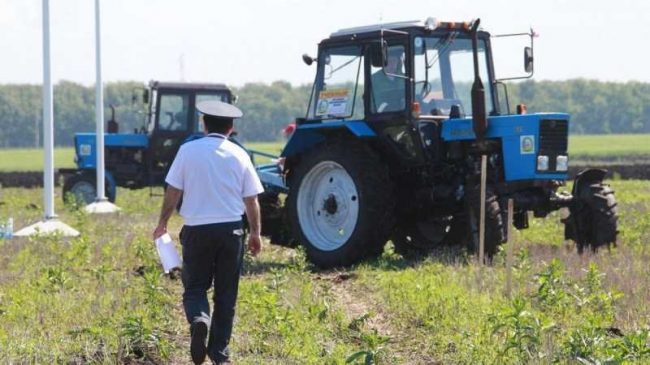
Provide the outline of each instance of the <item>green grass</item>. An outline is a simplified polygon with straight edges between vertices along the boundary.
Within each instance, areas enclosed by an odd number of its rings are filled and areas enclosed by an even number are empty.
[[[30,148],[25,149],[19,148],[14,149],[0,149],[0,171],[6,172],[13,171],[42,171],[43,167],[43,150]],[[54,161],[55,169],[62,168],[75,168],[74,157],[74,147],[57,147],[54,151]],[[262,143],[255,143],[245,144],[251,149],[276,155],[279,155],[284,144],[281,142],[266,142]],[[260,158],[259,162],[265,162],[269,159]]]
[[[0,149],[0,171],[42,171],[44,166],[43,162],[44,158],[42,149],[37,149],[29,148],[27,149]],[[54,164],[55,168],[70,168],[75,167],[74,158],[74,148],[60,147],[54,149]]]
[[[572,135],[569,139],[569,154],[574,157],[609,158],[623,158],[631,156],[637,157],[644,157],[646,160],[650,159],[650,134],[613,134],[609,135]]]
[[[583,363],[650,363],[650,229],[650,181],[612,181],[619,201],[621,234],[618,247],[578,257],[573,246],[564,242],[557,215],[531,220],[531,229],[516,233],[512,298],[504,294],[506,271],[502,252],[491,267],[480,267],[459,248],[442,249],[431,256],[406,258],[394,253],[390,245],[381,257],[341,271],[318,271],[305,262],[302,251],[267,245],[259,258],[246,257],[232,346],[237,364],[416,364],[447,363],[458,364]],[[79,238],[49,237],[0,241],[0,363],[188,363],[188,330],[181,307],[181,283],[162,274],[150,236],[162,198],[149,196],[149,189],[134,191],[119,189],[117,204],[124,210],[110,216],[89,216],[56,200],[56,210],[62,220],[82,232]],[[13,215],[17,229],[38,220],[42,213],[42,189],[0,189],[0,222]],[[170,231],[176,240],[182,221],[175,215],[170,223]]]

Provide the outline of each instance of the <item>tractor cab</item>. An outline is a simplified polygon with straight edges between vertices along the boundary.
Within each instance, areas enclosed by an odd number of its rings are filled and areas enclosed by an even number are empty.
[[[203,132],[199,120],[199,114],[196,109],[196,103],[208,100],[216,100],[231,103],[233,98],[230,89],[222,84],[204,84],[164,82],[152,81],[149,85],[149,91],[145,93],[145,101],[148,101],[148,109],[146,125],[146,132],[149,137],[149,167],[154,175],[164,174],[167,170],[182,143],[193,136],[200,136]]]
[[[308,112],[305,122],[310,123],[365,120],[374,132],[388,137],[396,147],[412,160],[422,162],[425,141],[420,139],[417,129],[440,127],[427,122],[441,121],[451,118],[464,118],[472,115],[471,89],[474,78],[473,48],[468,23],[438,23],[431,18],[424,22],[420,21],[402,22],[344,29],[334,33],[320,43],[318,58],[303,57],[307,63],[317,62],[317,72]],[[494,77],[488,32],[478,31],[478,61],[481,79],[485,80],[485,105],[490,115],[500,114],[497,97],[492,88]]]

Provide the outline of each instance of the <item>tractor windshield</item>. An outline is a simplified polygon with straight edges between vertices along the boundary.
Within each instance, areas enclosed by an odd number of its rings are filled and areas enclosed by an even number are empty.
[[[471,39],[457,37],[458,33],[451,33],[442,37],[414,37],[414,93],[415,101],[419,102],[423,115],[448,116],[452,105],[460,105],[461,116],[471,116],[471,89],[474,78],[472,46]],[[485,42],[479,39],[479,72],[485,88],[485,93],[487,110],[493,110],[491,87],[488,76],[487,58]]]
[[[336,47],[322,51],[320,55],[318,75],[309,112],[309,117],[315,119],[331,119],[364,118],[364,108],[362,99],[364,74],[362,49],[358,46],[346,46],[344,47]]]

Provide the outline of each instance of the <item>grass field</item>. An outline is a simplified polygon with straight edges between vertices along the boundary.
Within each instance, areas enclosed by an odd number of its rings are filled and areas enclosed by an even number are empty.
[[[573,247],[564,242],[556,213],[546,219],[532,219],[530,230],[517,232],[512,297],[504,295],[505,271],[502,253],[491,267],[480,267],[460,249],[448,248],[427,257],[404,258],[392,252],[389,244],[381,257],[345,270],[320,271],[307,264],[301,251],[267,245],[259,258],[246,257],[232,347],[236,364],[397,364],[650,363],[650,181],[613,181],[619,202],[621,234],[618,248],[577,257]],[[56,209],[62,220],[81,231],[81,236],[70,240],[58,237],[0,240],[0,363],[89,363],[172,364],[189,363],[187,328],[180,303],[181,283],[162,274],[150,236],[162,198],[149,196],[149,189],[134,191],[119,189],[118,203],[123,209],[118,215],[90,216],[56,199]],[[41,189],[0,189],[0,221],[12,215],[17,229],[38,219],[42,213]],[[175,239],[182,221],[175,215],[169,225]]]
[[[642,157],[646,160],[650,160],[650,134],[615,134],[611,135],[574,135],[569,137],[569,151],[570,155],[577,158],[584,157],[598,157],[598,158],[635,156]]]
[[[570,137],[569,152],[573,160],[585,159],[590,160],[622,161],[629,160],[639,160],[646,161],[650,160],[650,134],[626,135],[578,135]],[[42,149],[0,149],[0,171],[42,171],[43,161]],[[74,149],[70,148],[55,148],[55,168],[67,168],[74,167]],[[277,155],[281,152],[284,142],[258,142],[246,144],[249,148]]]

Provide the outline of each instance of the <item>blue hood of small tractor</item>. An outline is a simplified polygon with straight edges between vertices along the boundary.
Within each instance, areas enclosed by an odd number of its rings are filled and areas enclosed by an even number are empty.
[[[96,133],[75,133],[75,146],[76,162],[79,169],[94,169],[96,165]],[[144,134],[104,134],[104,140],[105,148],[114,148],[118,147],[129,148],[144,148],[148,147],[149,141],[148,136]]]

